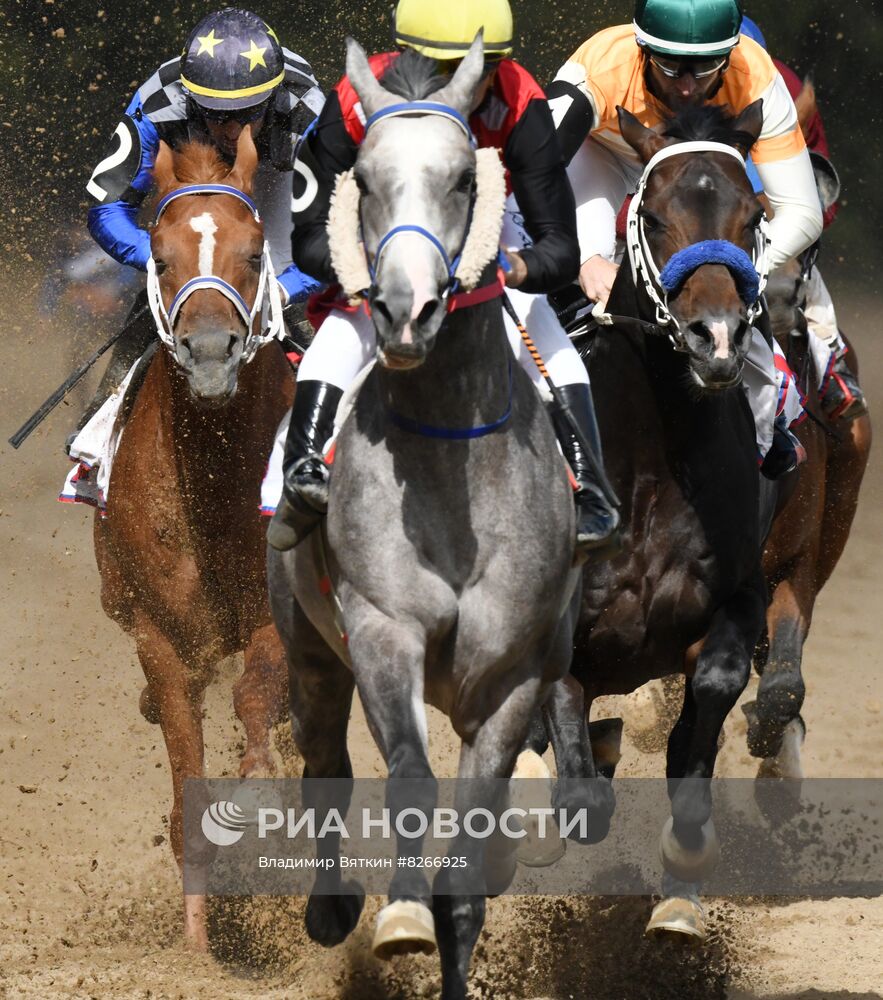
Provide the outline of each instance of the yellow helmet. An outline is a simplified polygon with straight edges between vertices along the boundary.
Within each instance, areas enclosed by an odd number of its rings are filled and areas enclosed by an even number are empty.
[[[396,44],[409,47],[428,57],[440,60],[453,60],[465,57],[478,30],[484,28],[484,49],[486,56],[502,58],[513,51],[513,15],[508,0],[399,0],[394,17],[394,32]]]

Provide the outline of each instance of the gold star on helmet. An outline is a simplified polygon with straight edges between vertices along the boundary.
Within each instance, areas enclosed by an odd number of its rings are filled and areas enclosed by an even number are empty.
[[[242,57],[249,59],[250,63],[250,72],[253,72],[257,66],[261,66],[267,69],[263,54],[267,47],[258,47],[252,38],[249,51],[240,53]]]
[[[200,46],[196,56],[205,53],[209,54],[213,59],[214,53],[214,47],[223,42],[223,39],[216,39],[213,28],[207,36],[197,36]]]

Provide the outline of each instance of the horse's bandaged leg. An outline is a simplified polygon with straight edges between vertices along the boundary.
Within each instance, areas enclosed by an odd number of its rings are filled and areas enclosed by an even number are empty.
[[[588,384],[588,372],[572,343],[561,326],[555,313],[544,296],[522,292],[516,289],[508,289],[506,293],[539,352],[555,385]],[[519,362],[544,396],[545,382],[526,348],[517,328],[509,316],[504,311],[504,322],[511,346]]]
[[[376,349],[376,335],[373,323],[363,310],[353,313],[332,311],[322,324],[300,363],[297,381],[319,381],[328,383],[344,390],[374,356]]]

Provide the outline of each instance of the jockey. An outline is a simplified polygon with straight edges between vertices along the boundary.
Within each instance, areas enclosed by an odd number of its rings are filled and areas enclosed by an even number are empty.
[[[210,142],[232,165],[242,128],[250,125],[259,156],[253,196],[263,221],[283,303],[303,300],[320,286],[291,263],[290,178],[298,143],[325,103],[309,64],[280,44],[274,31],[259,16],[239,8],[226,8],[205,17],[189,34],[181,55],[163,64],[134,95],[115,133],[113,151],[97,165],[86,188],[96,203],[88,210],[88,229],[101,248],[120,263],[145,271],[151,252],[149,233],[137,224],[138,209],[152,188],[151,172],[161,139],[173,148],[190,141]],[[81,428],[106,399],[156,335],[151,317],[145,313],[141,321],[131,324],[117,344],[96,396],[79,423]],[[141,310],[138,301],[129,318]]]
[[[832,419],[853,420],[867,412],[867,404],[857,378],[844,359],[849,350],[841,334],[832,298],[816,264],[811,270],[805,289],[806,300],[803,310],[807,323],[808,333],[823,345],[822,352],[812,351],[815,358],[820,352],[820,399],[823,411]],[[811,154],[818,154],[826,160],[830,160],[824,127],[818,108],[802,126],[806,142]],[[796,102],[805,85],[796,73],[778,59],[774,61],[792,97]],[[745,15],[741,31],[766,49],[766,42],[758,25]],[[826,230],[837,215],[836,202],[824,212],[824,225]],[[762,182],[753,167],[748,170],[758,193],[763,191]]]
[[[739,0],[638,0],[633,23],[606,29],[588,39],[560,69],[548,93],[576,197],[580,250],[580,285],[589,299],[605,304],[617,273],[616,217],[626,196],[633,192],[644,168],[620,132],[616,108],[621,105],[649,127],[661,129],[667,116],[681,107],[708,102],[727,107],[736,115],[762,97],[764,125],[753,156],[775,215],[770,225],[772,268],[811,247],[822,231],[822,217],[812,169],[793,102],[782,79],[766,52],[756,42],[740,36],[742,12]],[[783,357],[777,362],[766,337],[756,330],[745,373],[745,385],[755,418],[763,474],[774,479],[797,466],[802,450],[787,425],[802,414],[796,392],[787,392],[789,374]],[[791,403],[790,411],[775,417],[780,396]]]
[[[529,72],[512,59],[513,20],[508,0],[450,0],[440,6],[432,0],[400,0],[395,11],[394,34],[397,45],[438,61],[440,76],[450,75],[465,55],[478,31],[483,28],[486,70],[476,96],[469,124],[480,146],[500,149],[510,192],[502,237],[510,268],[505,280],[512,303],[527,325],[554,382],[561,390],[597,460],[601,461],[601,448],[586,369],[544,296],[576,279],[578,250],[573,198],[545,94]],[[295,544],[296,525],[327,510],[328,471],[322,457],[342,392],[376,353],[374,326],[364,309],[344,311],[336,307],[323,322],[301,363],[283,464],[284,494],[267,537],[280,550]],[[337,174],[353,166],[364,134],[364,116],[352,84],[344,77],[329,96],[318,123],[301,149],[297,170],[308,180],[295,176],[293,249],[296,262],[306,271],[329,283],[336,280],[331,265],[326,227],[330,196]],[[612,550],[620,517],[604,498],[593,465],[569,425],[555,417],[560,444],[576,480],[577,544],[581,549]],[[505,317],[512,348],[535,383],[543,380],[521,341],[516,326]],[[399,51],[373,56],[369,63],[378,79],[399,57]]]

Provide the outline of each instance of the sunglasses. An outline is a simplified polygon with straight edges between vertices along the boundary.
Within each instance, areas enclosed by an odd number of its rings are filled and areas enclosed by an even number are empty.
[[[219,124],[223,124],[234,120],[242,126],[256,121],[265,115],[269,105],[269,101],[265,101],[260,104],[242,109],[220,109],[200,108],[202,116],[206,121]]]
[[[729,56],[715,59],[701,60],[666,59],[652,54],[650,60],[666,77],[674,79],[686,74],[690,74],[697,80],[709,77],[713,75],[726,67],[729,61]]]

